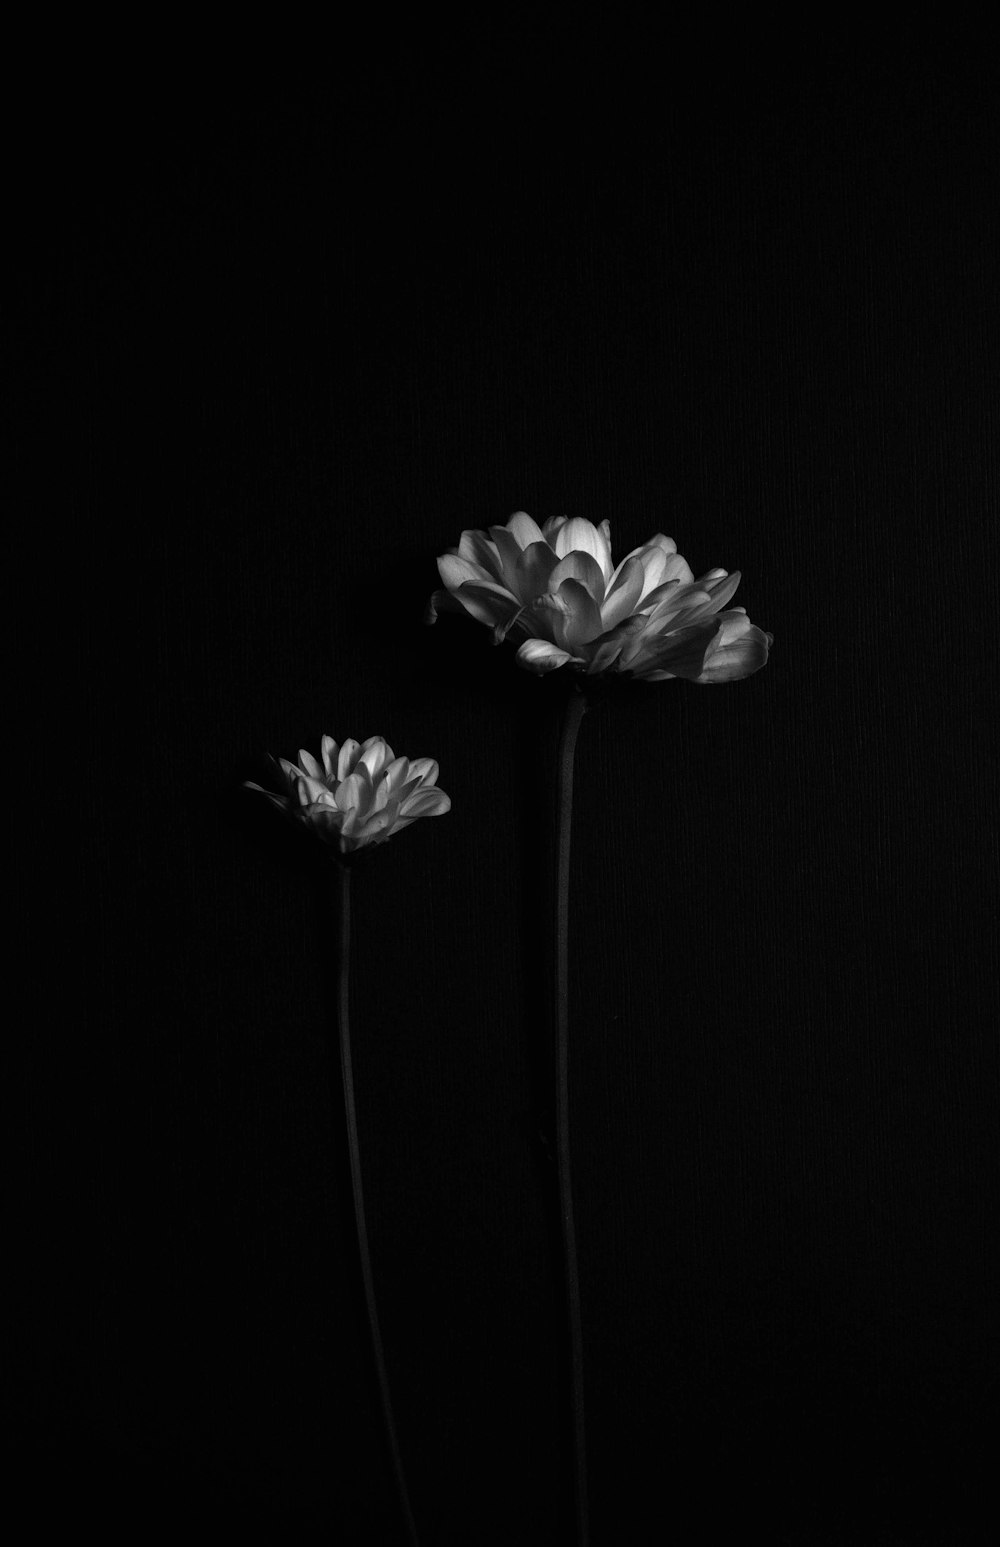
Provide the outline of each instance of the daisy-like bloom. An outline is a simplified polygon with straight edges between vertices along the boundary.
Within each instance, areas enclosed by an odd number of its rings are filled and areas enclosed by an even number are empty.
[[[284,759],[270,759],[286,793],[276,793],[248,780],[245,786],[261,793],[292,818],[308,825],[316,837],[345,854],[369,845],[382,843],[421,817],[445,814],[451,807],[450,797],[435,786],[440,768],[434,759],[396,757],[383,737],[372,737],[362,743],[350,738],[340,745],[329,735],[322,736],[320,761],[305,749],[300,749],[298,766]]]
[[[697,580],[673,540],[659,533],[613,565],[608,520],[597,526],[583,518],[551,518],[542,527],[520,510],[503,526],[463,531],[459,545],[436,560],[445,589],[433,593],[426,620],[434,622],[439,608],[465,612],[492,628],[497,644],[508,635],[520,641],[516,662],[538,675],[564,667],[589,676],[619,675],[650,682],[679,676],[698,683],[717,683],[746,677],[765,664],[773,636],[751,624],[743,608],[725,608],[738,586],[741,573],[715,568]]]

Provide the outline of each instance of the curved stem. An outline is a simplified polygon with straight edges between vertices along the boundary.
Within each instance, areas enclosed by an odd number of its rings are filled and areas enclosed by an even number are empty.
[[[586,1547],[589,1539],[585,1444],[583,1355],[579,1276],[571,1182],[569,1132],[568,1027],[568,957],[570,860],[574,757],[577,735],[587,703],[584,693],[575,687],[565,706],[558,756],[557,871],[555,926],[556,954],[556,1130],[559,1207],[562,1231],[566,1299],[569,1330],[574,1466],[574,1493],[578,1547]]]
[[[351,1052],[349,1008],[350,988],[350,940],[351,918],[350,869],[342,864],[338,866],[340,878],[340,941],[337,1002],[340,1060],[357,1240],[371,1342],[378,1383],[384,1429],[410,1546],[418,1547],[418,1538],[405,1480],[396,1433],[375,1298],[363,1196],[360,1150],[358,1136]]]

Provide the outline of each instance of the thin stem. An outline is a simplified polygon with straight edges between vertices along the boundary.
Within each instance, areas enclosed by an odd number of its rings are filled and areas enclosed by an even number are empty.
[[[340,942],[337,1001],[340,1059],[357,1240],[371,1342],[379,1390],[385,1436],[392,1464],[400,1502],[411,1547],[418,1547],[418,1538],[405,1480],[395,1427],[375,1297],[363,1196],[360,1150],[358,1136],[351,1050],[349,1008],[350,988],[351,870],[345,865],[339,865],[340,885]]]
[[[586,1547],[589,1539],[585,1441],[583,1356],[579,1274],[572,1195],[569,1140],[568,1003],[569,980],[568,959],[570,867],[574,758],[577,736],[587,702],[583,692],[574,687],[565,707],[558,754],[557,873],[555,925],[556,949],[556,1120],[557,1164],[571,1367],[571,1395],[574,1453],[574,1497],[579,1547]]]

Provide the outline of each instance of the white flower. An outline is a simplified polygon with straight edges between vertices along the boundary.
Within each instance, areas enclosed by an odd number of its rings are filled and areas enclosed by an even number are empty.
[[[321,761],[300,748],[298,766],[284,759],[270,759],[287,793],[278,794],[248,780],[245,787],[261,792],[286,814],[308,825],[317,838],[346,854],[367,845],[382,843],[421,817],[445,814],[451,807],[450,797],[436,787],[439,769],[434,759],[396,757],[382,737],[372,737],[361,744],[350,738],[341,745],[325,734],[321,744]]]
[[[590,676],[617,674],[648,681],[682,677],[703,684],[744,678],[765,664],[773,637],[750,623],[743,608],[723,609],[735,592],[741,575],[714,568],[697,580],[671,539],[659,533],[613,566],[608,520],[597,526],[582,518],[552,518],[542,528],[524,512],[516,512],[505,525],[463,532],[459,546],[437,559],[444,590],[433,593],[426,620],[433,623],[439,606],[465,612],[493,629],[497,644],[508,635],[523,640],[516,655],[519,666],[541,675],[565,666]]]

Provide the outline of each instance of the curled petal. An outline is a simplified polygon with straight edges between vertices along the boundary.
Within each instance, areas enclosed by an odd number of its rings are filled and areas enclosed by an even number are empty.
[[[570,648],[574,648],[598,637],[602,631],[601,613],[598,605],[591,593],[577,580],[567,578],[559,587],[557,595],[565,604],[566,610],[563,622],[563,643]]]
[[[765,665],[774,636],[751,624],[744,612],[734,610],[721,615],[722,627],[705,658],[702,672],[695,680],[703,684],[712,684],[745,678]]]
[[[554,592],[558,591],[564,580],[571,579],[577,581],[582,585],[598,605],[603,601],[605,590],[605,578],[600,563],[589,553],[578,549],[568,553],[558,561],[549,578],[549,588]]]
[[[440,589],[433,592],[427,603],[423,618],[423,622],[428,625],[434,624],[440,611],[448,611],[460,613],[466,611],[452,593],[445,589]]]
[[[416,778],[425,786],[435,785],[439,774],[439,764],[432,758],[425,757],[412,760],[409,765],[409,770],[407,778],[407,782]]]
[[[444,792],[436,788],[421,788],[406,798],[400,805],[399,812],[401,817],[413,819],[417,817],[443,814],[451,808],[450,797]]]
[[[713,617],[706,621],[640,642],[643,647],[635,655],[630,665],[633,675],[642,678],[649,670],[667,670],[673,675],[696,680],[702,671],[707,652],[722,626],[719,619]]]
[[[516,660],[518,665],[537,674],[545,674],[557,669],[570,662],[583,665],[584,661],[546,640],[533,638],[524,642],[517,652]]]

